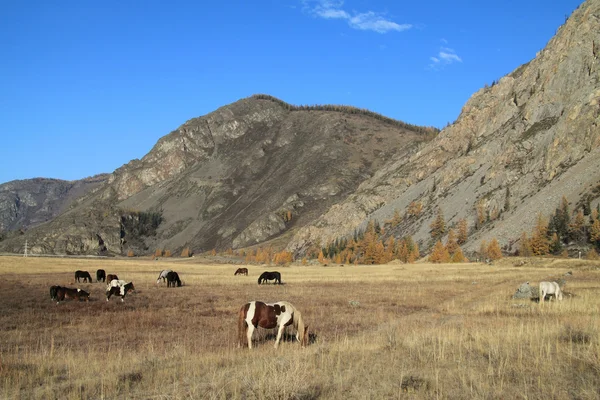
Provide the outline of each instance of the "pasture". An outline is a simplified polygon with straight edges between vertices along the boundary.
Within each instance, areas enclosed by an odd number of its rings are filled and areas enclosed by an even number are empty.
[[[475,264],[280,267],[247,265],[249,276],[233,276],[239,265],[204,265],[188,260],[23,258],[0,256],[0,398],[54,399],[199,399],[369,399],[392,398],[480,399],[499,398],[600,398],[600,264],[586,261],[532,259],[520,267],[512,258],[491,265]],[[250,300],[289,301],[301,311],[314,343],[303,349],[296,342],[285,341],[275,350],[273,332],[263,332],[252,350],[237,347],[237,315],[241,306]],[[569,270],[563,301],[536,302],[510,299],[512,294],[524,281],[537,282],[564,275]],[[105,302],[105,283],[74,283],[74,270],[86,270],[93,276],[99,267],[135,284],[136,291],[126,296],[124,304],[117,297]],[[90,302],[65,301],[57,304],[49,298],[50,285],[77,287],[90,292]],[[155,284],[160,270],[171,269],[180,273],[182,288]],[[257,284],[257,278],[263,271],[280,270],[284,285]]]

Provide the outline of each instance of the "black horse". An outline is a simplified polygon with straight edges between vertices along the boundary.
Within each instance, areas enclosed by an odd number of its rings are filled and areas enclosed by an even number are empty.
[[[50,296],[51,300],[57,300],[57,294],[58,290],[62,287],[55,285],[50,287]]]
[[[182,283],[177,272],[171,271],[166,276],[167,283],[167,287],[173,287],[178,286],[176,287],[181,287]]]
[[[269,272],[266,271],[262,273],[258,279],[258,284],[267,283],[267,281],[274,280],[275,282],[273,283],[281,284],[281,275],[278,271]]]
[[[76,282],[80,282],[80,279],[83,279],[83,282],[86,282],[91,283],[92,281],[91,275],[87,271],[77,270],[75,273],[75,280]]]
[[[105,282],[106,280],[106,275],[105,270],[102,269],[98,269],[96,272],[96,276],[97,282],[101,282],[99,281]]]

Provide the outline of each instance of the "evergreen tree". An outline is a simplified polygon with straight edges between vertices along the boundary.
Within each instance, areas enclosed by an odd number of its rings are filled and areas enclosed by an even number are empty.
[[[433,240],[438,240],[445,234],[446,230],[446,223],[444,218],[442,209],[438,207],[437,211],[436,216],[430,225],[430,229],[431,236]]]
[[[459,246],[457,240],[456,235],[453,229],[450,229],[448,233],[447,244],[446,242],[446,247],[449,253],[450,254],[454,254],[456,250]]]
[[[548,225],[544,217],[539,212],[537,219],[536,225],[533,230],[531,239],[529,241],[531,248],[532,254],[536,256],[545,255],[549,253],[550,242],[548,238]]]
[[[523,257],[529,257],[533,255],[533,252],[531,246],[530,240],[525,232],[524,231],[521,235],[520,240],[519,255]]]
[[[586,240],[586,227],[584,214],[583,210],[580,209],[575,217],[569,226],[569,238],[577,243],[584,243]]]

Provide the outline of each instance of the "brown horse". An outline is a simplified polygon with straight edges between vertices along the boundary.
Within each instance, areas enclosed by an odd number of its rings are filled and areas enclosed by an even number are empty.
[[[79,301],[83,300],[85,301],[89,301],[89,293],[83,290],[79,289],[70,288],[64,287],[57,287],[56,291],[56,295],[57,305],[61,301],[65,300],[66,298],[75,299]]]
[[[238,329],[239,347],[244,346],[244,336],[246,336],[248,347],[252,349],[252,335],[255,328],[260,327],[266,329],[278,328],[275,346],[277,348],[282,335],[283,331],[286,326],[293,325],[296,331],[296,338],[300,343],[302,347],[306,346],[308,339],[308,326],[305,326],[300,312],[290,303],[282,301],[271,304],[267,304],[259,301],[252,301],[241,307],[238,317]]]
[[[117,275],[115,274],[108,274],[106,277],[106,283],[110,284],[111,281],[116,279],[117,280],[119,279]]]
[[[235,275],[248,275],[248,269],[246,268],[238,268],[234,274]]]

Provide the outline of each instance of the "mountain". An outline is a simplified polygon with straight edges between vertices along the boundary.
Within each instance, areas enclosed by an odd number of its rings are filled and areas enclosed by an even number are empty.
[[[364,228],[370,219],[382,223],[392,218],[396,210],[403,215],[411,202],[420,202],[425,209],[419,217],[405,218],[402,224],[386,233],[398,237],[411,234],[425,249],[432,245],[429,229],[434,217],[440,209],[448,225],[452,226],[463,217],[469,222],[470,232],[467,250],[476,250],[482,240],[497,239],[506,251],[515,251],[522,231],[531,232],[538,214],[548,218],[558,206],[562,196],[566,196],[572,209],[588,204],[594,207],[599,203],[600,187],[600,0],[589,0],[580,6],[532,61],[472,95],[457,120],[416,153],[408,157],[396,155],[346,199],[332,207],[312,224],[304,227],[295,234],[288,246],[290,250],[301,251],[315,244],[322,244]],[[484,218],[478,222],[478,211]]]
[[[18,229],[26,229],[52,219],[62,212],[76,199],[104,183],[108,177],[107,173],[75,181],[67,181],[55,179],[38,178],[23,180],[17,180],[6,183],[0,185],[0,231],[12,231]]]
[[[150,152],[140,160],[134,160],[116,170],[100,185],[74,201],[66,211],[52,220],[28,230],[24,236],[10,237],[0,243],[1,250],[20,252],[26,238],[32,253],[103,254],[150,253],[159,248],[177,252],[188,247],[195,251],[245,247],[273,239],[283,239],[299,228],[313,223],[319,216],[354,192],[360,183],[371,177],[394,155],[407,157],[436,135],[439,130],[408,125],[365,110],[341,106],[293,106],[267,95],[256,95],[223,107],[205,116],[192,119],[159,140]]]
[[[521,232],[530,232],[538,215],[550,217],[564,195],[573,209],[584,206],[596,207],[600,201],[600,0],[588,0],[575,11],[533,60],[472,95],[453,124],[441,131],[409,125],[361,109],[339,106],[296,107],[262,94],[241,100],[186,123],[159,140],[144,158],[132,161],[113,172],[103,182],[72,201],[59,216],[29,229],[22,235],[10,235],[0,242],[0,251],[21,252],[26,239],[32,253],[110,254],[148,254],[159,248],[177,252],[187,247],[195,251],[246,247],[266,243],[300,254],[365,228],[369,221],[387,222],[398,213],[406,216],[398,225],[386,226],[385,235],[397,237],[411,235],[425,251],[432,245],[429,226],[439,211],[450,226],[465,218],[470,228],[465,250],[475,251],[482,240],[497,239],[508,253],[516,250]],[[422,213],[406,217],[409,204],[422,204]]]

